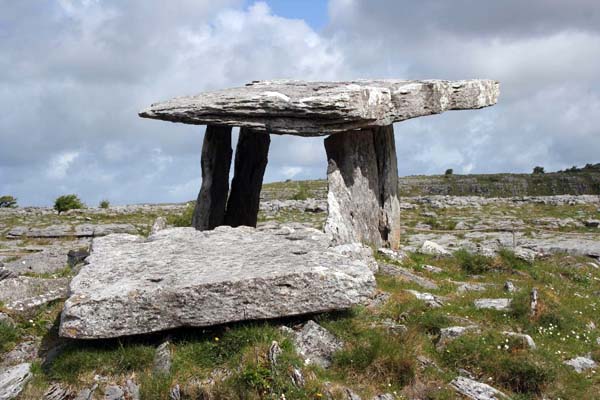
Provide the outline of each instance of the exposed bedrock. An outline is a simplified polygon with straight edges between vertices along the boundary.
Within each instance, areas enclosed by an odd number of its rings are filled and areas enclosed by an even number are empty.
[[[209,230],[224,224],[226,206],[229,187],[229,174],[232,156],[231,139],[231,126],[216,126],[208,125],[206,129],[203,144],[201,158],[202,182],[191,224],[198,230]]]
[[[328,217],[324,230],[339,243],[363,242],[379,247],[386,245],[396,248],[399,244],[400,232],[400,205],[397,194],[397,164],[392,126],[382,127],[332,135],[325,140],[325,147],[328,159]]]

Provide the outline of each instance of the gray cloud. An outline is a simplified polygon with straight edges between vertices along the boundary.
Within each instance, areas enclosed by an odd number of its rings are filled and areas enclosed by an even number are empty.
[[[537,164],[555,169],[597,161],[597,150],[600,146],[600,78],[600,8],[595,1],[571,1],[547,0],[487,2],[472,0],[381,1],[333,0],[329,2],[330,23],[319,33],[303,21],[277,17],[260,1],[246,8],[241,0],[210,1],[182,0],[178,2],[66,0],[42,2],[0,0],[0,108],[0,192],[16,195],[22,204],[50,204],[59,194],[76,192],[92,206],[105,197],[115,203],[183,201],[194,198],[200,183],[199,159],[203,128],[139,119],[136,112],[150,103],[178,95],[237,85],[256,79],[290,78],[307,79],[341,79],[363,77],[438,78],[455,79],[478,77],[496,78],[502,82],[502,96],[497,107],[478,111],[450,113],[396,124],[400,174],[437,173],[449,167],[461,172],[527,171]],[[324,177],[326,167],[322,140],[273,136],[266,180]]]

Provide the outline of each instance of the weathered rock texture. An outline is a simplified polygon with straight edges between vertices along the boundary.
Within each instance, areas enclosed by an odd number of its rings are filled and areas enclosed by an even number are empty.
[[[314,364],[326,369],[331,365],[333,354],[343,346],[343,342],[335,337],[335,336],[312,320],[310,320],[299,331],[294,333],[293,341],[298,352],[302,357],[307,365]]]
[[[332,135],[324,141],[328,159],[328,208],[329,212],[325,228],[326,232],[332,235],[337,242],[342,243],[362,242],[377,246],[388,245],[394,248],[398,247],[400,236],[400,205],[397,195],[397,164],[392,126],[377,128]]]
[[[30,369],[31,365],[28,363],[23,363],[0,371],[0,400],[8,400],[16,398],[22,391],[24,387],[31,378],[32,376]]]
[[[108,236],[94,240],[91,254],[82,270],[71,282],[70,297],[66,302],[61,317],[60,336],[76,338],[105,338],[144,333],[184,326],[207,326],[242,320],[262,319],[342,309],[367,301],[375,286],[374,277],[364,261],[350,258],[331,249],[326,234],[310,228],[260,230],[244,227],[234,228],[223,226],[211,231],[198,231],[192,228],[177,228],[162,230],[147,239],[137,236],[122,234]]]
[[[140,117],[203,125],[225,125],[245,127],[277,134],[292,134],[304,136],[318,136],[376,126],[386,126],[396,122],[416,117],[440,113],[447,110],[476,109],[495,104],[499,95],[499,83],[492,80],[471,80],[453,81],[431,80],[416,81],[396,80],[362,80],[342,82],[310,82],[281,80],[277,81],[258,81],[242,87],[204,93],[195,96],[181,97],[155,104],[140,113]]]
[[[268,152],[270,144],[270,138],[268,134],[247,129],[240,129],[236,150],[234,172],[231,190],[227,204],[227,210],[225,216],[225,224],[234,227],[243,225],[255,227],[260,203],[260,192],[268,159]]]
[[[229,187],[229,174],[232,156],[231,139],[231,127],[225,126],[216,126],[208,125],[206,129],[203,143],[201,159],[202,178],[202,182],[193,217],[192,224],[197,230],[208,230],[213,229],[217,226],[223,225],[225,217],[225,211]]]
[[[68,279],[64,278],[54,279],[46,279],[22,276],[17,278],[7,279],[0,282],[0,302],[4,303],[4,307],[8,310],[15,311],[26,311],[55,300],[67,297]]]
[[[450,382],[450,385],[459,393],[469,399],[476,400],[494,400],[509,399],[508,396],[494,388],[486,384],[475,381],[465,377],[458,377]]]

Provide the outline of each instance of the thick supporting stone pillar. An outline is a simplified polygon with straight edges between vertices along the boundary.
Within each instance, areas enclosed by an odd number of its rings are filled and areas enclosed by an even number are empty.
[[[214,126],[208,125],[206,129],[203,143],[201,159],[202,177],[202,182],[200,191],[197,200],[192,221],[192,226],[199,230],[210,230],[224,223],[227,198],[229,187],[229,174],[232,156],[231,139],[231,132],[232,128],[227,126]]]
[[[335,241],[339,243],[361,242],[379,247],[386,245],[397,248],[399,244],[400,228],[399,212],[397,163],[392,126],[333,134],[325,140],[325,147],[328,158],[328,204],[329,212],[325,227],[326,232],[332,235]]]
[[[268,159],[268,152],[270,144],[270,138],[268,133],[258,132],[248,128],[241,128],[236,149],[235,159],[234,174],[225,217],[225,224],[234,227],[242,225],[256,227],[257,217],[259,209],[260,195],[264,174]]]

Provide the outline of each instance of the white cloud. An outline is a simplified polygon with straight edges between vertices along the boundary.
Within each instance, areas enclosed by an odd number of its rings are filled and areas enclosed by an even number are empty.
[[[70,151],[54,155],[50,160],[47,171],[47,175],[49,178],[58,180],[66,178],[68,170],[73,163],[77,158],[79,156],[79,152],[75,151]]]

